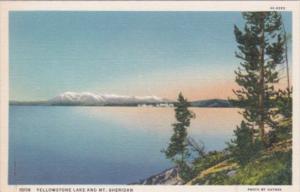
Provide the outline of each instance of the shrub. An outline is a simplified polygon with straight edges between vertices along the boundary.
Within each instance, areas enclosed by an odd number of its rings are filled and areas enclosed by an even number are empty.
[[[227,144],[229,145],[229,150],[231,153],[234,160],[238,162],[242,166],[248,163],[251,159],[255,158],[262,148],[262,144],[259,140],[255,139],[253,130],[248,127],[246,123],[242,120],[240,127],[236,127],[238,128],[234,131],[235,137],[235,139],[231,139],[231,143]]]

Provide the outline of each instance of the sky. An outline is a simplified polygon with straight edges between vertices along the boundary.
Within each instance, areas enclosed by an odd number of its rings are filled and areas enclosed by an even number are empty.
[[[244,23],[240,12],[85,12],[17,11],[9,14],[9,50],[10,100],[29,101],[46,100],[67,91],[140,96],[153,95],[171,99],[175,99],[180,91],[190,100],[217,98],[227,98],[233,96],[232,89],[238,88],[234,80],[234,71],[239,65],[239,60],[234,56],[237,46],[233,32],[234,24],[242,27]],[[291,13],[283,13],[283,18],[287,32],[291,33]]]

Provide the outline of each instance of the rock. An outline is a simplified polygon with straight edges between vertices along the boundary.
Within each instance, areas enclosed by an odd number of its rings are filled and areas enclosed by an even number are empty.
[[[236,172],[236,170],[232,170],[228,172],[227,175],[227,176],[231,177],[235,176]]]
[[[183,182],[180,178],[178,174],[178,169],[177,167],[173,167],[173,168],[168,169],[158,174],[152,176],[146,179],[140,181],[136,183],[132,183],[134,184],[147,185],[179,185],[183,184]]]

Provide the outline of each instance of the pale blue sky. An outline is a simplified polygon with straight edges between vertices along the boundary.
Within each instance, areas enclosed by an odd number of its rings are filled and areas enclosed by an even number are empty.
[[[206,98],[226,98],[231,92],[234,76],[233,72],[239,64],[239,60],[234,57],[234,53],[237,49],[233,31],[233,24],[243,26],[243,21],[240,12],[44,12],[32,11],[28,12],[11,12],[9,16],[10,28],[10,100],[41,100],[48,99],[66,91],[109,93],[128,95],[155,95],[174,99],[181,90],[189,99]],[[291,14],[283,13],[284,21],[288,32],[291,32]]]

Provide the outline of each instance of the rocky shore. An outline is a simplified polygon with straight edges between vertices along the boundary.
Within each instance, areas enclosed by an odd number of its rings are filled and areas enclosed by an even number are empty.
[[[150,178],[143,179],[138,182],[132,184],[139,185],[182,185],[183,183],[178,174],[178,169],[177,167],[173,167],[165,170],[155,175],[148,177]]]

